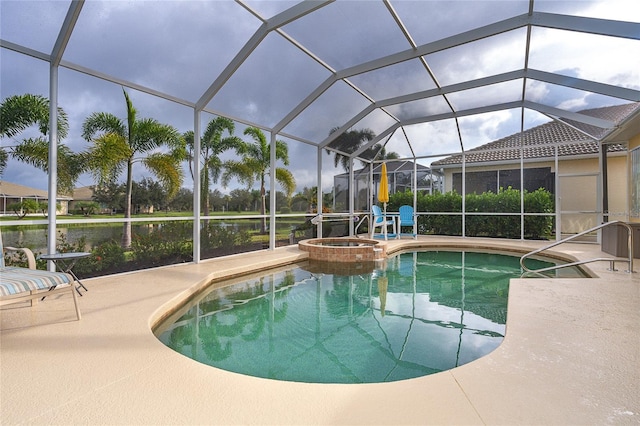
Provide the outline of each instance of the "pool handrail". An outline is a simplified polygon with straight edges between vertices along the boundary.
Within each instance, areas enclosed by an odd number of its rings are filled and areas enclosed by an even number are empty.
[[[621,221],[612,221],[606,222],[586,230],[550,244],[539,249],[530,252],[524,255],[520,259],[520,264],[523,270],[532,273],[537,273],[594,262],[599,261],[610,261],[610,270],[615,271],[615,261],[627,262],[629,266],[628,273],[633,273],[633,230],[631,226],[625,222]],[[620,225],[626,228],[628,233],[627,241],[628,253],[628,259],[617,257],[612,257],[596,258],[568,263],[534,270],[529,269],[524,263],[525,259],[534,255],[561,244],[610,225]]]
[[[371,220],[370,215],[366,214],[368,215],[364,215],[361,220],[359,220],[354,230],[354,235],[357,236],[358,236],[358,230],[360,226],[364,221],[364,219],[367,219],[371,224]],[[370,224],[369,226],[371,226]]]

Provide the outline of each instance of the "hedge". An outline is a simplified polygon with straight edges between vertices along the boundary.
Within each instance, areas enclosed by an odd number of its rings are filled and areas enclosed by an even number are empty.
[[[466,215],[465,236],[508,238],[520,238],[520,191],[509,187],[496,193],[490,191],[480,194],[467,194],[465,202],[466,212],[471,214]],[[418,193],[417,198],[417,212],[458,213],[453,215],[443,214],[420,214],[418,220],[418,234],[453,235],[462,235],[462,196],[453,190],[452,192],[440,193],[430,195]],[[541,188],[532,192],[524,191],[524,213],[543,213],[549,215],[541,216],[525,216],[524,220],[525,230],[525,238],[532,239],[546,239],[552,235],[554,222],[554,198],[550,192]],[[397,211],[402,204],[413,205],[413,195],[411,191],[392,194],[387,208],[392,211]],[[514,215],[473,215],[473,213],[514,213]]]

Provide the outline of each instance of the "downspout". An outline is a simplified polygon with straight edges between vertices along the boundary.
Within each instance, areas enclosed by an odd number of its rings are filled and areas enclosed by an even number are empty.
[[[555,212],[556,234],[556,241],[560,241],[562,239],[561,220],[561,201],[559,173],[558,145],[554,146],[555,177]]]
[[[607,153],[607,145],[600,144],[601,154],[600,164],[601,168],[601,174],[602,196],[602,222],[605,223],[609,221],[609,214],[608,191],[608,176]]]

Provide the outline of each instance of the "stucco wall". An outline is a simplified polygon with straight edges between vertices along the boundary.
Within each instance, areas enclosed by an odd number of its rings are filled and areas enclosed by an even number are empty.
[[[598,190],[600,179],[600,166],[598,157],[589,157],[576,159],[560,159],[558,164],[559,170],[555,171],[555,161],[525,163],[525,168],[550,167],[552,172],[558,172],[559,180],[557,191],[560,198],[560,207],[561,211],[582,212],[598,212],[601,194]],[[608,156],[608,183],[610,220],[628,220],[629,202],[629,194],[628,161],[626,155],[617,154]],[[599,218],[598,213],[568,213],[562,215],[562,233],[576,233],[597,225]],[[467,172],[514,169],[520,165],[519,164],[486,165],[477,167],[467,166]],[[460,173],[460,168],[445,169],[445,191],[451,191],[454,173]],[[640,147],[640,137],[635,143]]]
[[[608,176],[609,210],[609,220],[628,220],[629,216],[629,182],[627,178],[628,174],[627,155],[623,156],[609,157],[607,170]]]

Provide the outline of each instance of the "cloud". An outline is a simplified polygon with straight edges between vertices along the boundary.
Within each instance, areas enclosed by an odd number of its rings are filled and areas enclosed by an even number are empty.
[[[597,82],[636,88],[640,87],[640,56],[630,53],[639,51],[639,41],[589,34],[585,34],[568,31],[540,28],[535,28],[532,32],[530,63],[532,68],[580,78]],[[626,70],[621,73],[615,70]]]
[[[395,23],[382,2],[338,1],[321,8],[315,12],[285,26],[284,30],[304,45],[314,54],[321,58],[334,69],[339,70],[410,48],[410,46]]]
[[[528,1],[502,0],[479,2],[441,0],[439,1],[391,1],[392,4],[418,45],[424,44],[448,37],[505,19],[528,12]]]
[[[426,56],[426,60],[433,70],[438,80],[441,85],[448,85],[524,68],[525,60],[526,30],[522,28],[511,31],[467,44],[458,46],[431,54]]]

